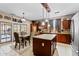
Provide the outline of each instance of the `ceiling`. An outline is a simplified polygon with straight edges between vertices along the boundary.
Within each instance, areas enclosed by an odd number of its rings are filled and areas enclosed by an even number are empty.
[[[43,18],[42,14],[43,16],[43,9],[41,4],[39,3],[0,3],[0,10],[6,12],[10,14],[14,14],[18,16],[23,17],[22,13],[24,12],[24,14],[25,12],[24,17],[30,20],[35,20],[42,19]],[[48,16],[50,18],[58,17],[61,16],[71,14],[79,11],[79,3],[48,3],[49,7],[50,7],[51,11]],[[46,17],[45,15],[44,17]],[[46,11],[45,12],[46,14]]]

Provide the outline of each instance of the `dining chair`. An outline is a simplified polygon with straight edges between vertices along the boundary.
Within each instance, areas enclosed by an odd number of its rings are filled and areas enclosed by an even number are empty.
[[[19,50],[21,45],[22,45],[24,49],[24,41],[23,43],[21,38],[20,38],[18,33],[16,32],[14,32],[15,42],[15,49],[19,43]]]

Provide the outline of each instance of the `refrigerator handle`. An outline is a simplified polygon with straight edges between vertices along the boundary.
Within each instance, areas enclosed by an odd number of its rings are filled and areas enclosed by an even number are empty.
[[[73,34],[72,36],[71,45],[74,40],[74,33],[75,29],[74,24],[74,20],[71,21],[72,24],[71,25],[73,30],[72,33]]]

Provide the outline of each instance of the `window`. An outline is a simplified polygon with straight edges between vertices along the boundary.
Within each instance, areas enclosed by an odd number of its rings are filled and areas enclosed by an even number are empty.
[[[60,28],[61,24],[60,26],[61,22],[61,20],[59,19],[54,19],[49,21],[50,25],[51,31],[58,31],[62,28]]]

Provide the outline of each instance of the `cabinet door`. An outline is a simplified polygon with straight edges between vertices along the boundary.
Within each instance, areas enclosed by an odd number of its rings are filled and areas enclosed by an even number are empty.
[[[33,51],[34,55],[38,55],[41,56],[44,55],[42,56],[47,55],[51,55],[51,41],[47,40],[40,39],[36,38],[33,38]]]
[[[63,33],[61,36],[62,39],[61,40],[62,43],[66,43],[66,37]]]
[[[72,35],[68,34],[66,36],[66,43],[69,44],[71,43],[71,36]]]
[[[71,35],[69,34],[58,34],[57,37],[57,42],[69,44],[71,43]]]
[[[61,38],[62,39],[60,34],[58,34],[57,37],[57,42],[61,42]]]
[[[63,22],[63,29],[68,29],[68,22],[69,21],[65,20]]]
[[[63,29],[70,29],[71,20],[64,20],[63,23]]]
[[[66,43],[66,38],[64,34],[58,34],[57,37],[57,42],[64,43]]]

